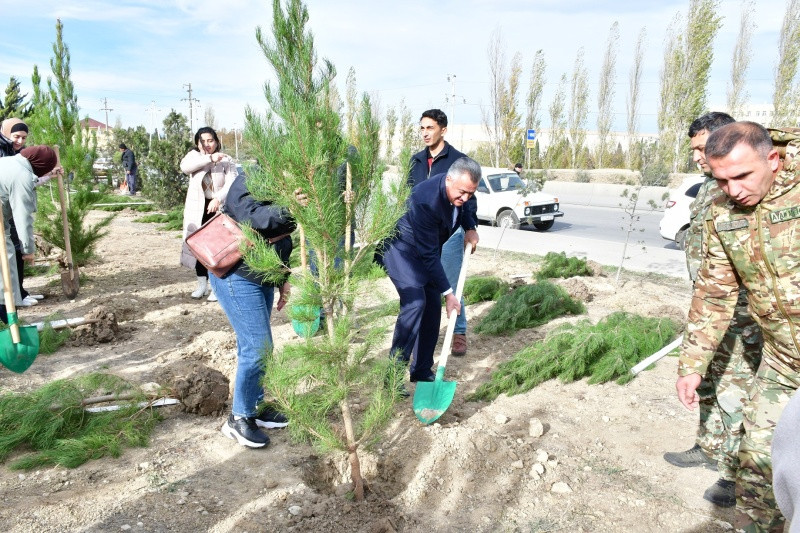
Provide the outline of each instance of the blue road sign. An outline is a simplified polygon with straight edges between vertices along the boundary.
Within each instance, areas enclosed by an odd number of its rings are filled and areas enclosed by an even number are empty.
[[[532,129],[528,129],[527,132],[527,140],[531,140],[531,141],[536,139],[536,130]]]

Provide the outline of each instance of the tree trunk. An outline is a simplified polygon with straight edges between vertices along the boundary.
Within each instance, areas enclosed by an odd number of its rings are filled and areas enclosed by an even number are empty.
[[[357,452],[357,446],[353,429],[352,418],[347,400],[346,399],[341,402],[341,409],[345,430],[348,448],[348,453],[351,470],[351,479],[353,483],[354,501],[364,501],[364,486],[360,468],[360,463]]]

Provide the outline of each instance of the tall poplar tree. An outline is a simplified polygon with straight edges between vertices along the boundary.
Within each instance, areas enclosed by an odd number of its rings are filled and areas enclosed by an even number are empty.
[[[568,115],[568,125],[571,145],[570,158],[570,168],[577,168],[583,165],[581,158],[584,147],[586,133],[585,126],[588,114],[589,89],[588,84],[588,73],[584,63],[584,50],[582,46],[577,53],[571,80],[570,105]]]
[[[325,310],[325,335],[282,347],[266,360],[264,385],[293,422],[289,427],[293,436],[309,439],[321,450],[343,450],[348,456],[355,500],[363,500],[364,492],[358,449],[373,441],[392,414],[400,373],[386,357],[374,358],[373,345],[383,337],[380,329],[356,330],[351,318],[359,288],[357,273],[371,264],[373,247],[367,244],[354,248],[348,231],[353,227],[362,243],[380,242],[390,235],[404,210],[408,189],[403,178],[386,192],[383,182],[383,166],[379,163],[380,125],[367,95],[362,96],[356,121],[356,137],[346,138],[341,127],[341,118],[329,95],[337,71],[329,60],[318,61],[312,33],[307,29],[308,12],[301,0],[273,0],[273,23],[271,35],[258,28],[255,35],[263,53],[275,73],[276,83],[265,83],[266,115],[247,108],[245,136],[259,165],[249,168],[247,185],[254,198],[286,207],[305,232],[308,247],[315,252],[317,273],[301,272],[290,277],[295,288],[289,303],[290,315],[299,318],[308,308],[321,307]],[[276,254],[255,233],[244,228],[253,245],[245,253],[251,267],[273,279],[284,270]],[[293,193],[299,187],[310,197],[307,207],[298,204]],[[408,152],[400,157],[408,161]]]
[[[739,31],[733,55],[730,80],[727,91],[727,110],[735,118],[739,118],[743,108],[749,96],[746,90],[746,77],[751,57],[751,40],[755,24],[752,20],[754,7],[753,0],[743,0]]]
[[[665,62],[662,72],[661,105],[659,115],[659,150],[662,161],[673,171],[688,169],[689,160],[688,156],[689,140],[685,133],[690,123],[707,110],[706,102],[708,81],[713,57],[713,42],[721,23],[721,19],[717,13],[718,0],[690,0],[687,18],[677,17],[670,28],[665,53]],[[685,21],[685,27],[681,29],[681,21]]]
[[[565,154],[566,146],[566,139],[565,135],[566,125],[566,121],[564,113],[566,102],[566,96],[567,74],[562,74],[560,81],[555,94],[548,109],[551,127],[550,128],[550,141],[545,154],[545,161],[548,168],[559,168],[565,166],[566,160]]]
[[[526,101],[526,107],[525,128],[535,130],[538,136],[541,124],[540,115],[542,104],[542,93],[546,79],[545,75],[546,65],[543,51],[540,49],[535,53],[530,72],[529,86]],[[541,163],[537,155],[536,161],[532,161],[528,156],[530,150],[526,150],[526,168],[530,168],[533,164],[540,165]],[[538,146],[538,137],[536,142]]]
[[[601,169],[608,151],[608,140],[613,118],[613,101],[615,90],[616,59],[619,36],[619,24],[616,20],[610,28],[606,50],[600,74],[598,94],[597,98],[598,108],[597,128],[598,132],[598,144],[596,152],[596,166]]]
[[[798,105],[800,101],[797,92],[800,88],[800,84],[796,83],[798,68],[800,61],[800,0],[788,0],[787,6],[783,21],[779,40],[778,55],[778,61],[775,68],[775,75],[773,99],[774,112],[771,124],[777,127],[795,125],[798,119]]]
[[[639,112],[641,89],[641,80],[643,69],[643,59],[646,34],[646,28],[641,28],[634,51],[633,61],[629,76],[629,89],[626,103],[627,119],[626,123],[627,129],[628,146],[627,155],[627,167],[633,170],[635,161],[639,161],[639,155],[641,143],[636,139],[639,125]]]

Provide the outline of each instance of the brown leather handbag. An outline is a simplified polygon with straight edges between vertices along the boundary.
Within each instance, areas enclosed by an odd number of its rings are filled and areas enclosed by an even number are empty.
[[[237,222],[223,212],[219,212],[186,238],[185,242],[196,259],[217,277],[222,277],[243,258],[240,250],[241,242],[246,240]]]

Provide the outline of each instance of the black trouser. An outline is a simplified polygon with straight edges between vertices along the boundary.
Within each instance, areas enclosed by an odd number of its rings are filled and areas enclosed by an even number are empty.
[[[217,213],[208,213],[208,207],[210,203],[211,199],[206,198],[205,200],[202,218],[201,219],[201,225],[204,224],[213,217]],[[196,275],[199,277],[208,277],[208,270],[200,261],[196,261],[195,267]]]
[[[13,219],[10,220],[10,232],[11,240],[14,246],[15,252],[16,265],[18,273],[19,288],[22,300],[30,294],[23,288],[24,274],[24,268],[25,264],[22,257],[23,253],[22,249],[22,245],[17,232]]]

